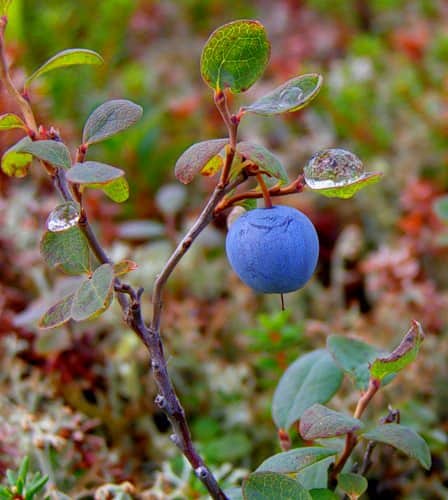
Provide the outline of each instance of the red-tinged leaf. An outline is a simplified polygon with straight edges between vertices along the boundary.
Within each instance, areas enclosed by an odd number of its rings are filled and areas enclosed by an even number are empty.
[[[111,100],[104,103],[94,110],[87,120],[84,127],[83,134],[83,142],[87,144],[93,144],[104,140],[128,128],[138,121],[142,117],[143,111],[142,107],[128,100],[118,99],[120,100]]]
[[[302,415],[300,422],[300,434],[304,440],[313,440],[321,438],[328,438],[342,435],[359,430],[362,426],[362,422],[355,418],[330,409],[320,404],[315,404],[306,410]]]
[[[73,301],[74,294],[72,293],[61,300],[49,308],[42,317],[39,322],[39,328],[45,329],[49,329],[58,327],[67,322],[71,319],[71,309]]]
[[[131,260],[126,259],[124,260],[117,262],[119,263],[114,264],[114,273],[116,277],[121,276],[126,274],[137,269],[138,267],[137,263]]]
[[[399,345],[388,355],[384,357],[380,357],[374,360],[370,368],[371,377],[381,380],[383,380],[386,376],[391,375],[400,371],[416,359],[420,346],[424,338],[424,333],[420,323],[414,321],[411,327],[404,337]]]
[[[228,142],[228,139],[214,139],[212,140],[202,141],[191,146],[180,156],[175,165],[175,175],[178,180],[184,184],[190,183],[194,178],[207,164],[211,159],[217,155]]]

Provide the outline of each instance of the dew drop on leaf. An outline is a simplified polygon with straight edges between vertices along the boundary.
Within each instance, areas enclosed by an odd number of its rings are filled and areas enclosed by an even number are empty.
[[[320,189],[340,187],[356,182],[363,178],[365,174],[364,167],[360,159],[352,153],[346,150],[337,148],[323,150],[317,153],[312,157],[304,168],[304,172],[305,180],[308,186],[313,189]]]
[[[47,221],[47,227],[50,232],[57,232],[64,231],[74,226],[78,223],[80,216],[79,208],[77,204],[73,202],[67,202],[56,207],[49,215]]]

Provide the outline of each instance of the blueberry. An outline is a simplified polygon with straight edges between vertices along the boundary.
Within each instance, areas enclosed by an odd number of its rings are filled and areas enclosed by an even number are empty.
[[[230,263],[233,269],[243,282],[258,292],[265,293],[288,293],[303,287],[313,274],[318,260],[319,248],[318,236],[312,222],[301,212],[293,208],[285,206],[275,206],[271,208],[261,208],[252,210],[239,217],[230,227],[226,240],[226,252]]]

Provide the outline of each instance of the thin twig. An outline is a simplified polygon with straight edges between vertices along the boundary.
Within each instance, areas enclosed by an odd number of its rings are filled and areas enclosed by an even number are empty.
[[[135,290],[129,285],[124,284],[116,277],[114,285],[126,322],[141,339],[149,351],[153,373],[160,392],[156,399],[156,403],[166,414],[173,427],[175,433],[172,437],[172,441],[179,447],[192,466],[197,476],[202,482],[214,500],[227,500],[226,496],[220,488],[214,476],[194,447],[184,411],[177,397],[168,374],[166,359],[164,355],[162,340],[158,329],[147,328],[141,313],[141,297],[143,289]],[[174,258],[170,259],[172,268],[165,268],[164,281],[159,281],[159,292],[161,296],[164,283],[178,261],[186,251],[191,243],[208,223],[213,216],[213,210],[216,205],[232,186],[228,186],[215,189],[199,220],[190,231],[191,236],[183,239],[182,250],[180,254],[174,253]],[[33,112],[28,103],[15,88],[9,76],[4,52],[3,39],[3,34],[6,24],[6,17],[2,17],[0,25],[0,75],[10,95],[19,105],[28,128],[33,131],[37,128]],[[92,251],[100,263],[112,263],[96,236],[89,223],[86,213],[83,211],[79,226],[85,236]],[[55,187],[65,201],[75,201],[70,189],[63,169],[57,168],[52,174],[53,183]],[[77,156],[77,161],[82,161],[85,153],[80,147]]]
[[[346,437],[344,449],[335,464],[330,475],[330,484],[334,483],[338,475],[344,466],[350,456],[358,441],[358,440],[354,433],[348,433]],[[380,387],[380,381],[372,378],[369,382],[368,388],[362,395],[358,402],[353,416],[358,419],[360,418],[370,402]]]
[[[6,58],[6,52],[4,46],[4,34],[7,24],[7,17],[3,15],[0,19],[0,78],[5,85],[6,89],[10,95],[16,102],[20,109],[27,127],[33,132],[37,133],[37,126],[34,114],[28,102],[20,93],[16,88],[10,76]]]

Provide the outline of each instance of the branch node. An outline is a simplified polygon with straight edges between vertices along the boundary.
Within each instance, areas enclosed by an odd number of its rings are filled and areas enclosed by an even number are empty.
[[[166,398],[160,394],[158,394],[154,400],[154,403],[162,410],[166,408],[167,404]]]
[[[198,466],[194,471],[196,475],[199,479],[204,479],[208,477],[209,473],[208,469],[204,466]]]

